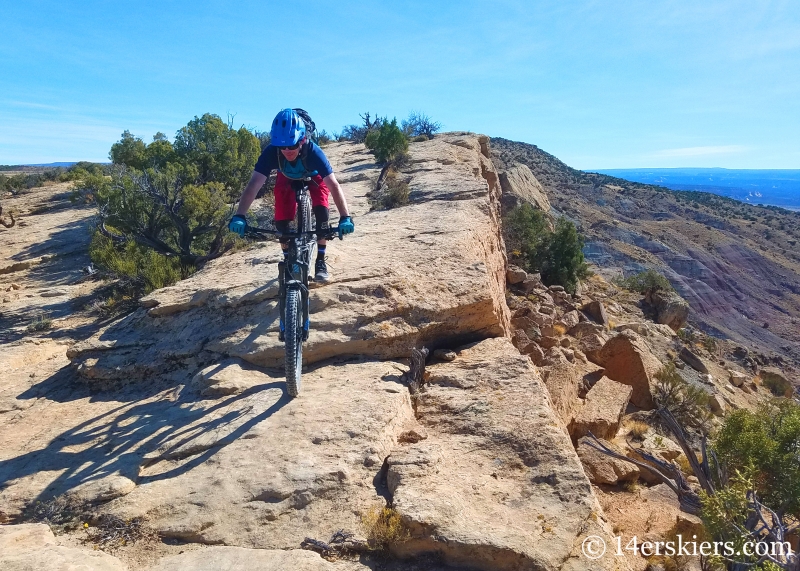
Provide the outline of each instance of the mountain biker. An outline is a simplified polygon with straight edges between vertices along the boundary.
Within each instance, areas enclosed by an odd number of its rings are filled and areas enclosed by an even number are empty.
[[[340,236],[354,232],[354,224],[348,210],[346,199],[327,158],[320,147],[307,139],[305,123],[295,110],[287,108],[279,112],[273,121],[270,133],[271,142],[262,152],[241,198],[236,212],[228,225],[229,230],[243,236],[247,227],[245,215],[257,194],[273,170],[278,170],[274,191],[275,203],[275,227],[280,232],[289,232],[289,224],[295,217],[297,206],[292,184],[302,184],[303,178],[310,177],[308,186],[318,234],[328,227],[329,213],[328,198],[331,193],[340,215],[339,228]],[[327,240],[319,238],[314,281],[325,282],[330,279],[325,258]],[[288,255],[288,242],[281,241],[284,256]]]

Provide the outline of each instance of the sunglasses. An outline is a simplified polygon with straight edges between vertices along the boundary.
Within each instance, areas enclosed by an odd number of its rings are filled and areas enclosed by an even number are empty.
[[[279,146],[278,149],[281,150],[296,150],[300,146],[302,141],[298,141],[297,143],[291,146]]]

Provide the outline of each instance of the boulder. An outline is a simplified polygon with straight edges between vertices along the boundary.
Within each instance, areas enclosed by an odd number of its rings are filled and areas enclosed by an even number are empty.
[[[502,191],[501,201],[504,211],[509,210],[523,203],[527,203],[541,210],[546,214],[550,213],[551,207],[543,187],[526,165],[517,164],[505,171],[501,172],[499,178]]]
[[[676,291],[669,291],[658,290],[649,292],[644,300],[651,305],[655,312],[655,323],[667,325],[674,331],[678,331],[685,324],[689,314],[689,304]]]
[[[790,397],[793,391],[792,384],[782,370],[776,367],[763,367],[758,373],[762,380],[765,387],[769,388],[772,393],[777,396],[781,396]]]
[[[528,316],[536,323],[538,327],[551,327],[554,323],[554,317],[550,314],[542,313],[539,311],[531,314]]]
[[[558,338],[549,336],[545,336],[537,340],[537,342],[542,348],[547,349],[558,346],[560,342]]]
[[[579,314],[577,310],[573,310],[566,313],[561,317],[560,322],[565,326],[565,330],[569,331],[578,325],[580,321]]]
[[[579,408],[579,393],[583,377],[582,370],[570,363],[561,354],[559,359],[555,364],[544,367],[541,372],[543,380],[549,394],[553,410],[565,427],[569,427],[572,423]]]
[[[717,416],[723,416],[726,410],[726,406],[721,396],[715,393],[711,393],[709,396],[709,406],[713,414]]]
[[[580,410],[571,426],[571,434],[574,441],[591,432],[595,437],[606,439],[613,439],[616,435],[633,390],[630,386],[621,384],[604,376],[587,392],[585,404]]]
[[[742,387],[749,378],[747,374],[737,371],[729,370],[729,379],[731,384],[737,387]]]
[[[582,306],[580,311],[582,311],[595,322],[604,326],[604,327],[608,327],[609,323],[605,308],[602,302],[598,301],[592,301]]]
[[[578,442],[576,451],[586,474],[590,481],[595,484],[608,484],[613,485],[621,482],[638,480],[640,473],[639,468],[633,463],[611,457],[597,450],[588,444],[588,437],[583,437]],[[613,444],[602,439],[601,440],[604,445],[619,452]]]
[[[643,339],[632,331],[624,331],[609,340],[600,351],[598,364],[604,367],[606,376],[620,383],[631,386],[633,390],[630,401],[636,406],[645,409],[652,409],[654,405],[651,389],[651,384],[655,376],[662,367],[661,363],[650,351]]]
[[[513,265],[509,265],[506,274],[507,282],[512,285],[518,284],[524,281],[527,277],[527,273],[522,269],[518,267]]]
[[[512,329],[518,329],[524,331],[528,337],[534,339],[540,336],[541,332],[539,327],[532,317],[527,316],[513,318],[511,321],[511,325]]]
[[[679,353],[679,358],[695,370],[701,373],[708,374],[709,371],[707,367],[700,357],[684,346]]]
[[[524,354],[529,356],[534,365],[539,366],[543,363],[544,357],[544,352],[538,344],[534,343],[530,343],[522,352]]]
[[[605,338],[597,334],[590,334],[581,337],[578,342],[578,347],[592,363],[600,364],[600,354],[606,342]]]

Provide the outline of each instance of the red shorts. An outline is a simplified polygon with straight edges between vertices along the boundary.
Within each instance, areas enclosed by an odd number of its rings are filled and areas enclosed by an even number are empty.
[[[282,174],[278,172],[274,189],[275,207],[275,214],[274,219],[277,221],[292,221],[295,217],[297,204],[295,193],[291,186],[292,181]],[[330,191],[323,181],[323,178],[319,175],[314,175],[308,185],[312,206],[323,206],[328,208]]]

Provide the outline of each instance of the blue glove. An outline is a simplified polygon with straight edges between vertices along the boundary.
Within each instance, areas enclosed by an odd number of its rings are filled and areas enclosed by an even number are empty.
[[[228,226],[229,231],[236,233],[243,238],[247,227],[247,223],[245,217],[237,214],[233,216]]]
[[[345,216],[340,218],[338,228],[339,238],[342,239],[343,235],[353,233],[354,231],[354,224],[350,216]]]

